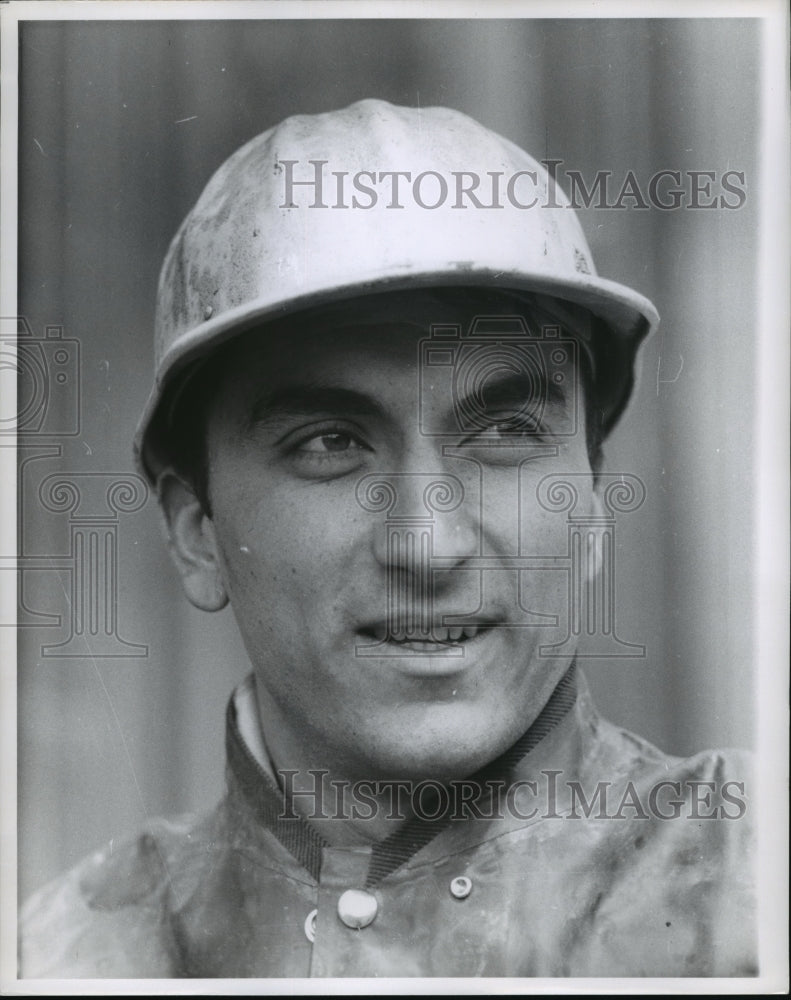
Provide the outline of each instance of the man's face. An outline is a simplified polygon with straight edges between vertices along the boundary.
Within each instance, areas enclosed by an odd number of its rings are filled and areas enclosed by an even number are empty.
[[[567,534],[565,515],[547,511],[536,499],[536,485],[550,473],[590,473],[581,404],[575,433],[568,432],[575,405],[573,377],[551,390],[531,384],[492,354],[466,403],[473,420],[461,420],[450,368],[426,364],[424,341],[432,324],[455,318],[428,297],[416,322],[352,311],[289,326],[287,333],[243,336],[227,358],[206,431],[211,515],[223,582],[256,673],[265,738],[277,767],[294,766],[289,756],[299,746],[299,762],[354,778],[461,777],[478,769],[512,744],[536,717],[570,661],[541,654],[538,647],[561,640],[567,616],[568,577],[556,569],[517,570],[508,565],[508,556],[564,556]],[[583,476],[578,513],[594,509],[592,481]],[[524,401],[539,392],[544,396],[540,414]]]

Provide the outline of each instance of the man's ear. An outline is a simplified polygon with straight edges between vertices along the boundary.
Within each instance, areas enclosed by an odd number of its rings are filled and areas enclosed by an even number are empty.
[[[171,469],[167,469],[158,476],[157,487],[159,501],[166,523],[170,553],[181,576],[183,588],[188,599],[197,608],[207,611],[221,610],[229,601],[223,578],[214,526],[192,489]]]

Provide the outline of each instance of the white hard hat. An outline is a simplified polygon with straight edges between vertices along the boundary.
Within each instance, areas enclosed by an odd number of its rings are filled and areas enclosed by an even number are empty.
[[[607,355],[609,391],[602,405],[605,434],[617,420],[632,390],[634,354],[641,340],[656,327],[659,318],[651,302],[633,290],[597,276],[592,257],[575,212],[542,165],[518,147],[460,112],[444,108],[403,108],[378,100],[363,100],[337,112],[289,118],[240,147],[214,174],[170,245],[159,280],[155,340],[156,380],[136,434],[135,449],[140,467],[153,480],[167,459],[167,399],[185,371],[231,337],[287,314],[372,293],[418,287],[460,286],[538,293],[583,306],[597,317],[611,342]]]

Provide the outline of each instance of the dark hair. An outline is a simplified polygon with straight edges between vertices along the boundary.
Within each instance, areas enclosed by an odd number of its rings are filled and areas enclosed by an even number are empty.
[[[207,514],[211,516],[209,493],[209,459],[207,445],[208,420],[212,402],[216,397],[231,354],[238,343],[238,338],[211,354],[211,360],[198,362],[180,381],[176,402],[171,404],[170,423],[166,433],[167,451],[175,470],[192,488]],[[585,414],[586,443],[590,466],[595,476],[602,466],[605,410],[597,398],[596,379],[592,366],[591,353],[596,359],[596,366],[606,372],[608,368],[608,346],[612,339],[598,320],[592,317],[590,352],[583,348],[578,354]],[[498,290],[474,290],[479,308],[495,298],[501,303],[503,293]],[[451,288],[437,291],[457,299],[472,290]],[[529,311],[531,306],[527,296],[517,296],[519,310]]]
[[[187,375],[171,414],[170,425],[167,431],[167,450],[174,469],[191,487],[207,515],[212,516],[208,486],[209,469],[208,452],[208,422],[212,401],[216,398],[224,371],[227,352],[221,350],[212,356],[212,363],[199,363],[192,374]]]

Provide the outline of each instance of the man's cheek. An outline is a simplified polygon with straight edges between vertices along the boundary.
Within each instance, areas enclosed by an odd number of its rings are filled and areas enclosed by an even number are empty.
[[[298,523],[283,527],[283,531],[277,534],[277,545],[280,559],[292,567],[292,572],[303,575],[305,586],[324,588],[331,586],[335,588],[346,582],[345,575],[351,572],[352,564],[360,568],[372,558],[371,535],[374,525],[352,517],[350,512],[339,502],[332,510],[323,508],[307,518],[301,518]]]

